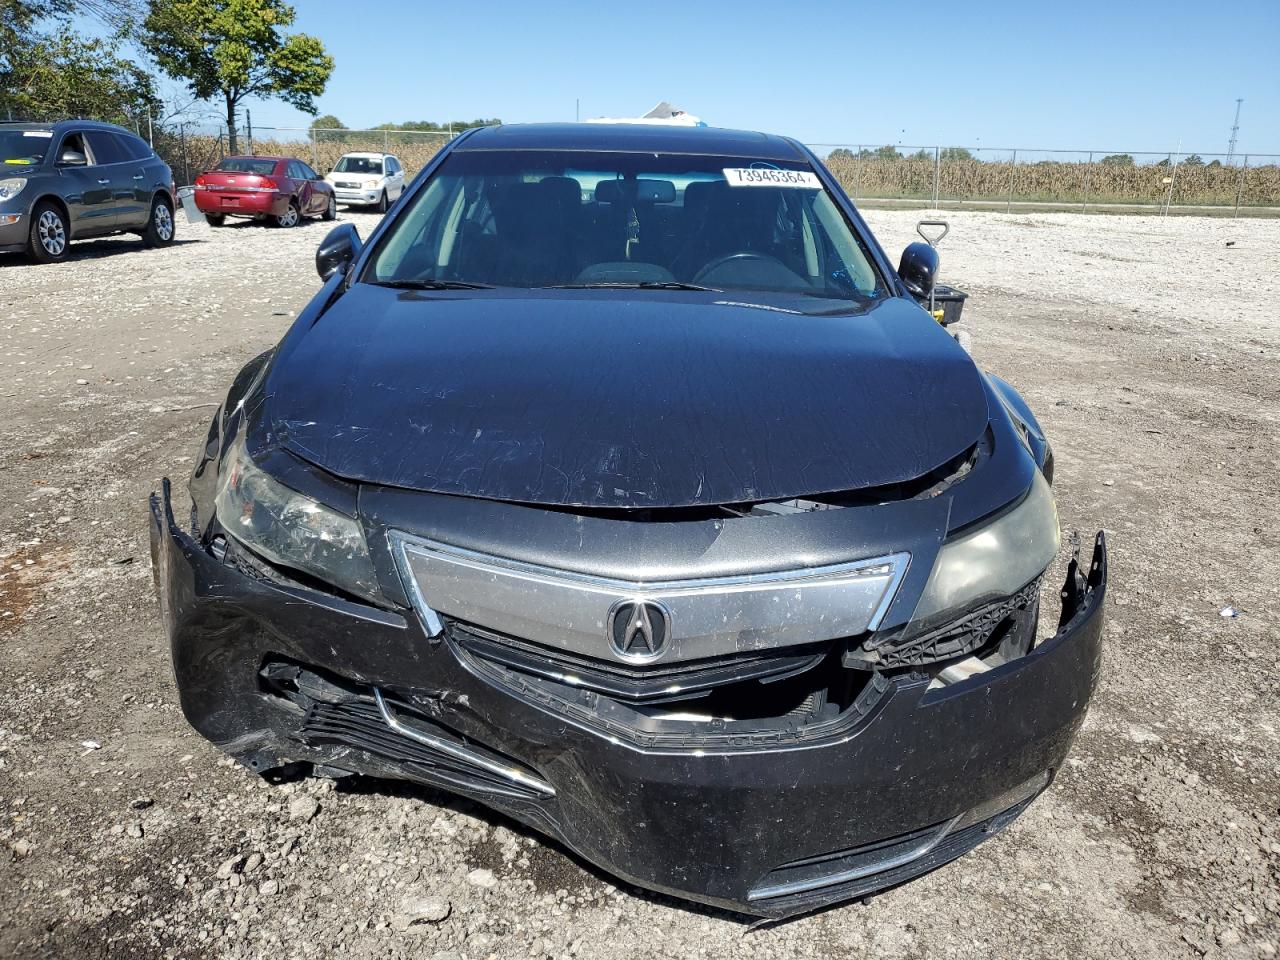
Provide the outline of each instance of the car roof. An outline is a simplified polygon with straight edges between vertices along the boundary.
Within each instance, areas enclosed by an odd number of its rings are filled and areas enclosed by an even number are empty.
[[[454,149],[460,151],[533,150],[638,151],[682,154],[739,156],[759,160],[795,161],[808,159],[802,148],[792,139],[758,132],[715,128],[627,124],[594,124],[588,123],[515,124],[479,128],[458,142]]]
[[[370,152],[355,151],[344,153],[342,157],[375,158],[384,158],[390,156],[394,156],[393,154],[378,152]]]
[[[263,155],[228,155],[219,160],[219,164],[224,161],[233,159],[238,160],[242,159],[249,160],[261,160],[277,162],[285,162],[298,160],[298,158],[294,157]]]
[[[138,136],[135,132],[119,125],[99,121],[89,120],[73,119],[51,122],[27,121],[0,121],[0,129],[35,130],[48,130],[57,133],[71,128],[82,129],[97,129],[126,134],[130,136]]]

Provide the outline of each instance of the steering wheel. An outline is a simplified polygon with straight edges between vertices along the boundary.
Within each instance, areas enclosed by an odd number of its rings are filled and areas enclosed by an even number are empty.
[[[762,264],[775,265],[791,274],[791,271],[779,260],[775,257],[748,250],[740,250],[716,258],[702,267],[693,278],[692,282],[701,283],[707,276],[726,264],[737,261],[755,261]]]

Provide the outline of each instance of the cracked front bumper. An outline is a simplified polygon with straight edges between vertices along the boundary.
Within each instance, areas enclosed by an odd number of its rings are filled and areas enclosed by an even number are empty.
[[[260,581],[215,558],[174,522],[167,484],[150,506],[153,565],[183,710],[195,729],[248,767],[261,772],[296,761],[429,783],[472,797],[556,838],[588,860],[638,886],[766,918],[793,915],[893,886],[958,857],[1012,820],[1053,777],[1082,721],[1099,671],[1106,560],[1101,535],[1084,575],[1071,568],[1060,631],[1022,657],[950,687],[930,690],[927,676],[908,673],[891,678],[871,708],[839,734],[797,745],[706,754],[697,750],[649,750],[567,722],[565,717],[472,669],[449,642],[432,642],[412,614],[377,610],[316,591]],[[312,679],[311,699],[283,699],[264,679],[264,665],[282,663]],[[410,728],[413,743],[387,719]],[[467,766],[467,751],[488,765]]]

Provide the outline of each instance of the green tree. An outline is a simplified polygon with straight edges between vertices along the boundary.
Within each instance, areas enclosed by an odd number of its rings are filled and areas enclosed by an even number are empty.
[[[1186,157],[1181,163],[1185,166],[1195,167],[1204,166],[1203,158],[1196,154],[1193,154]]]
[[[1105,165],[1116,166],[1135,166],[1135,161],[1132,155],[1126,154],[1116,154],[1103,157],[1100,162]]]
[[[448,122],[422,121],[411,121],[400,123],[382,123],[372,129],[380,130],[426,132],[457,132],[475,127],[498,125],[503,121],[497,118],[479,118],[474,120],[466,121],[459,120]]]
[[[958,161],[971,160],[975,159],[971,151],[963,147],[947,147],[940,150],[940,159],[944,161]]]
[[[310,125],[311,131],[322,130],[344,130],[348,129],[344,123],[337,117],[331,114],[327,114],[317,117]]]
[[[902,155],[895,146],[890,145],[886,145],[873,150],[864,148],[860,150],[858,156],[869,159],[892,160],[897,160],[902,159]]]
[[[295,21],[295,9],[281,0],[150,0],[148,13],[142,25],[141,38],[145,48],[167,74],[187,84],[195,96],[205,101],[219,96],[225,107],[231,153],[238,152],[236,112],[246,97],[278,98],[305,112],[316,114],[314,99],[322,94],[335,65],[319,39],[305,34],[288,34],[281,32]]]
[[[921,148],[914,153],[910,155],[909,159],[920,161],[931,161],[935,158],[933,152],[925,148]]]
[[[0,112],[26,119],[59,119],[69,117],[88,117],[132,125],[136,119],[153,115],[160,104],[150,75],[135,63],[120,56],[116,39],[83,37],[64,26],[49,34],[28,33],[20,47],[7,53],[0,79]]]

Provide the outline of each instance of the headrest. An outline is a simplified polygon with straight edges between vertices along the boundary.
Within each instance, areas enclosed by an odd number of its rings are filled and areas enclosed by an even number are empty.
[[[538,182],[537,186],[554,196],[558,202],[575,206],[581,203],[582,192],[581,183],[573,178],[560,176],[544,177]]]
[[[713,181],[692,181],[685,187],[684,206],[687,215],[701,215],[708,207],[713,193],[720,189],[728,189],[723,182]]]

